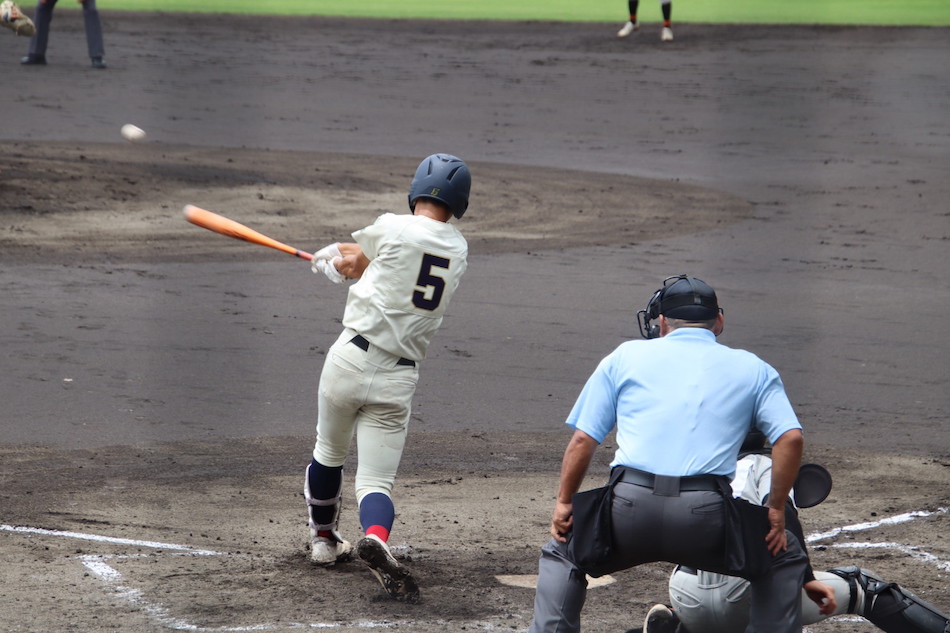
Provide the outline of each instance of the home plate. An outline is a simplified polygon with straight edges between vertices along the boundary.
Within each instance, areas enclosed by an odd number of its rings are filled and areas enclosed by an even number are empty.
[[[534,589],[537,584],[538,575],[496,575],[495,578],[502,583],[511,586]],[[590,588],[605,586],[614,583],[615,579],[611,575],[607,575],[597,578],[587,576],[588,586]]]

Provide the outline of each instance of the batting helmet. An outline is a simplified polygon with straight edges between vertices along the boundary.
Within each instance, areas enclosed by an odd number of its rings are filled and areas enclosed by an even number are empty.
[[[715,291],[707,284],[699,279],[682,274],[665,278],[662,287],[653,294],[645,309],[638,312],[638,322],[642,336],[649,339],[659,337],[659,326],[649,324],[663,314],[667,318],[698,322],[715,319],[720,312]]]
[[[471,183],[471,174],[465,162],[452,155],[440,153],[425,158],[420,164],[410,185],[408,197],[410,210],[414,212],[416,200],[420,198],[431,198],[439,201],[447,206],[455,218],[461,218],[468,206]]]

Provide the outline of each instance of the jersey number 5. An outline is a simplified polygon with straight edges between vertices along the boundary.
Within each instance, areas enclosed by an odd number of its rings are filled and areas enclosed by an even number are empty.
[[[430,311],[436,310],[442,300],[445,288],[445,280],[433,272],[434,267],[449,270],[450,260],[446,258],[426,253],[423,256],[419,274],[416,285],[418,289],[413,294],[412,302],[417,308]]]

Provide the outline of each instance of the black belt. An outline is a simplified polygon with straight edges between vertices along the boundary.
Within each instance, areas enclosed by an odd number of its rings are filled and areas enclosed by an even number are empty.
[[[368,351],[370,342],[361,335],[358,334],[349,341],[364,351]],[[417,364],[413,360],[401,357],[397,360],[396,365],[407,366],[413,367]]]
[[[618,481],[632,484],[653,489],[656,494],[674,496],[680,492],[699,491],[722,491],[722,476],[710,475],[699,475],[679,477],[661,476],[625,466],[617,466],[622,469],[622,473]]]

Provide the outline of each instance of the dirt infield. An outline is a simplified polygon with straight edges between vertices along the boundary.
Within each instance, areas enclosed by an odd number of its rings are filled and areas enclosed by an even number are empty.
[[[666,275],[689,271],[716,286],[726,310],[725,344],[751,349],[779,368],[807,431],[807,459],[829,467],[836,483],[828,502],[802,513],[816,568],[860,564],[950,610],[950,551],[946,539],[950,490],[949,345],[941,335],[950,307],[948,280],[950,105],[947,29],[677,26],[677,41],[665,46],[648,30],[618,41],[615,25],[513,24],[131,15],[103,12],[109,70],[87,69],[81,21],[70,11],[57,18],[45,68],[9,67],[0,153],[0,334],[5,348],[0,385],[0,548],[6,580],[0,588],[0,622],[10,632],[385,630],[421,632],[525,630],[531,614],[532,589],[501,583],[499,575],[530,580],[545,535],[565,433],[562,422],[584,380],[602,355],[636,332],[634,314]],[[390,603],[358,562],[318,571],[307,563],[302,480],[312,441],[316,381],[325,351],[337,334],[345,291],[313,276],[298,259],[207,233],[181,220],[184,203],[204,205],[308,251],[342,238],[384,211],[403,209],[409,175],[420,157],[446,150],[468,159],[475,175],[471,209],[459,225],[472,244],[471,267],[423,369],[407,451],[397,485],[394,542],[421,577],[423,604]],[[636,625],[649,605],[664,599],[668,565],[656,564],[617,574],[612,584],[590,590],[584,630],[611,633]],[[865,622],[845,618],[810,628],[830,632],[875,630]],[[129,145],[117,133],[127,121],[147,129],[149,142]],[[357,534],[349,469],[342,531]],[[0,46],[12,67],[27,42],[6,34]],[[605,475],[610,443],[599,451],[596,480]]]

